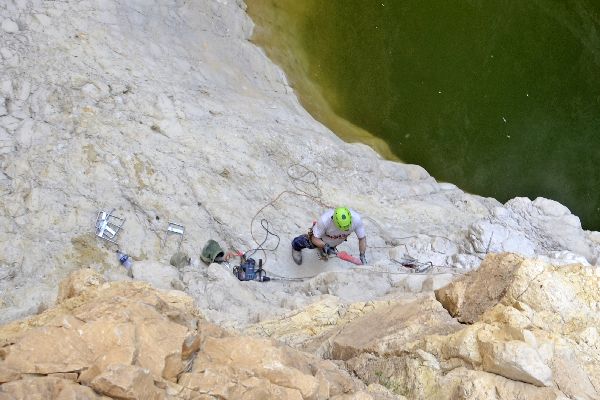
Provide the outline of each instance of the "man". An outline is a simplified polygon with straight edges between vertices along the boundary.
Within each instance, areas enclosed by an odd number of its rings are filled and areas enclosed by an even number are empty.
[[[365,229],[360,216],[356,211],[343,207],[337,207],[339,208],[327,210],[312,227],[308,234],[300,235],[292,240],[292,256],[297,265],[302,265],[302,255],[301,250],[305,248],[313,249],[318,248],[323,258],[327,258],[329,254],[337,254],[336,246],[345,241],[352,232],[357,233],[361,262],[366,265],[366,259],[365,255],[366,247],[366,238]]]

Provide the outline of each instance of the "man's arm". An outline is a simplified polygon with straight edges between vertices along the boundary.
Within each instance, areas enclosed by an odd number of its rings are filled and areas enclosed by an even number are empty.
[[[317,237],[313,235],[311,240],[314,245],[319,248],[323,249],[325,246],[326,245],[324,241]]]
[[[367,263],[365,254],[366,250],[366,236],[360,239],[359,240],[359,245],[360,259],[363,265],[366,265]]]
[[[361,239],[358,240],[359,246],[359,251],[361,254],[365,254],[367,245],[366,240],[366,236]]]

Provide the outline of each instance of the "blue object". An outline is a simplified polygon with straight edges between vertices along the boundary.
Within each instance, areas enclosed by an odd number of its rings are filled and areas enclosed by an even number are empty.
[[[256,277],[256,264],[254,259],[250,258],[249,257],[243,264],[241,264],[240,268],[242,271],[243,277],[244,278],[240,280],[250,281],[248,280],[254,280]]]
[[[233,274],[241,281],[252,281],[267,282],[272,279],[265,275],[265,272],[262,268],[262,259],[259,259],[259,264],[257,269],[255,259],[249,258],[247,260],[243,261],[241,265],[234,267]]]
[[[117,256],[118,254],[120,264],[123,265],[128,271],[132,266],[132,261],[130,257],[126,254],[118,250],[117,251]]]
[[[292,240],[292,248],[295,250],[299,251],[305,248],[314,249],[315,247],[310,240],[307,234],[304,234],[297,237]]]

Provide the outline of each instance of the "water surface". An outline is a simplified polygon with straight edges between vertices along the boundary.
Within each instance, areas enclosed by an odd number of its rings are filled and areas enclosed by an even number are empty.
[[[378,148],[384,156],[422,165],[438,180],[451,182],[470,192],[504,201],[516,196],[545,197],[559,201],[580,217],[585,228],[600,230],[600,19],[600,3],[584,0],[428,0],[424,1],[320,0],[248,0],[249,12],[257,23],[256,40],[268,49],[269,55],[282,65],[309,111],[342,137],[377,144],[365,131],[386,142],[390,149]]]

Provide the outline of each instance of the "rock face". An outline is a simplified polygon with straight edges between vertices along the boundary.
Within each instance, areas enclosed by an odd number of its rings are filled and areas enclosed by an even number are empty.
[[[139,282],[101,283],[101,276],[82,270],[71,275],[61,288],[62,297],[60,303],[37,316],[0,327],[0,399],[17,399],[96,399],[107,398],[130,399],[339,399],[384,399],[393,397],[387,390],[377,387],[368,388],[335,364],[267,339],[237,336],[205,321],[199,314],[190,297],[178,291],[161,291]]]
[[[580,264],[561,266],[506,253],[488,256],[481,267],[435,292],[435,297],[423,295],[415,301],[393,301],[366,309],[354,318],[331,320],[331,327],[324,333],[320,331],[294,345],[311,348],[335,360],[343,360],[348,368],[366,383],[377,383],[411,399],[575,399],[600,399],[600,336],[598,332],[600,321],[600,269]],[[279,322],[283,330],[277,326],[277,321],[260,323],[265,336],[286,338],[294,329],[292,320]],[[316,307],[312,307],[311,319],[318,322],[320,315]],[[302,332],[304,317],[296,322],[296,331]]]
[[[452,185],[437,183],[422,167],[385,161],[366,146],[343,143],[302,109],[282,73],[248,40],[253,29],[241,0],[184,2],[177,0],[14,1],[0,3],[0,324],[36,313],[33,318],[0,326],[0,398],[170,398],[387,399],[392,391],[416,399],[599,398],[598,276],[600,233],[582,231],[579,219],[553,200],[516,198],[505,204],[465,193]],[[305,231],[324,208],[344,204],[363,214],[369,243],[367,257],[372,265],[353,269],[338,258],[323,262],[307,250],[301,268],[291,262],[289,240]],[[197,260],[201,247],[210,238],[230,249],[268,249],[257,252],[273,282],[238,282],[227,264],[204,265]],[[119,248],[131,255],[133,282],[115,256],[116,246],[95,236],[94,220],[102,209],[126,220],[117,238]],[[457,270],[476,269],[487,254],[509,251],[538,260],[525,260],[516,255],[490,256],[479,271],[437,292],[437,299],[429,291],[443,287]],[[435,265],[430,275],[409,274],[401,263],[408,257]],[[241,337],[223,329],[250,326],[247,332],[272,338]],[[186,226],[183,238],[167,234],[171,221]],[[177,251],[190,255],[190,260],[168,264]],[[353,237],[341,247],[356,255],[358,245]],[[275,337],[313,353],[307,354],[274,341]],[[355,380],[337,364],[343,364],[363,381]]]
[[[344,204],[363,213],[369,244],[367,259],[383,273],[404,271],[398,263],[405,255],[446,268],[471,269],[477,267],[487,252],[514,251],[526,255],[597,263],[600,252],[599,234],[583,231],[576,216],[554,201],[515,199],[503,205],[494,200],[466,194],[452,185],[437,183],[422,167],[385,161],[364,145],[345,144],[312,118],[301,108],[284,75],[248,40],[253,29],[241,0],[184,2],[176,0],[121,1],[115,0],[74,1],[4,1],[0,6],[0,66],[0,324],[47,308],[56,299],[58,283],[73,270],[89,266],[109,280],[129,280],[114,254],[115,247],[94,236],[94,224],[98,211],[113,211],[126,221],[117,239],[120,248],[134,259],[134,275],[167,288],[183,289],[196,299],[211,320],[242,326],[272,314],[285,314],[323,294],[336,294],[349,301],[369,301],[386,294],[390,288],[406,284],[407,291],[420,291],[419,282],[383,279],[381,274],[359,279],[372,283],[363,291],[354,279],[340,274],[301,285],[273,284],[259,296],[240,290],[232,308],[218,290],[224,286],[234,286],[232,282],[212,281],[197,257],[207,239],[215,239],[225,247],[249,251],[265,240],[262,218],[279,238],[269,235],[264,245],[267,272],[286,277],[305,277],[348,269],[340,259],[322,263],[309,251],[300,270],[290,259],[289,240],[306,230],[325,207]],[[191,256],[190,265],[176,272],[168,267],[170,258],[178,249]],[[183,240],[165,232],[170,221],[185,225]],[[254,296],[258,304],[236,313],[243,301]],[[357,243],[352,237],[342,248],[356,255]],[[144,264],[163,276],[145,275]]]
[[[447,286],[436,291],[436,298],[443,304],[445,309],[460,322],[472,324],[480,318],[483,313],[497,304],[506,294],[507,289],[514,281],[516,273],[523,259],[513,254],[501,257],[497,256],[489,256],[475,272],[469,273],[453,282]]]
[[[341,307],[330,299],[326,299],[284,319],[262,322],[246,331],[282,340],[334,360],[344,361],[346,367],[367,384],[381,384],[396,394],[411,399],[468,399],[472,400],[515,399],[600,399],[600,337],[598,330],[600,319],[600,272],[598,268],[580,264],[555,265],[506,253],[488,256],[478,270],[469,273],[433,293],[366,304],[362,303]]]
[[[145,282],[104,282],[102,276],[87,268],[75,272],[60,284],[59,303],[34,317],[0,326],[0,399],[109,399],[335,399],[340,400],[445,399],[600,399],[600,333],[600,271],[595,267],[578,264],[558,266],[508,253],[487,256],[482,267],[429,294],[348,305],[329,295],[300,312],[275,321],[266,321],[247,330],[256,336],[242,336],[205,321],[191,298],[180,291],[155,289]],[[279,337],[298,349],[280,343]]]

